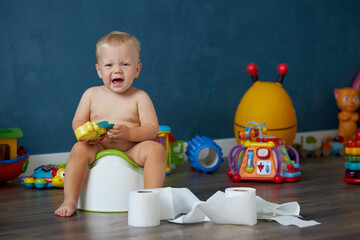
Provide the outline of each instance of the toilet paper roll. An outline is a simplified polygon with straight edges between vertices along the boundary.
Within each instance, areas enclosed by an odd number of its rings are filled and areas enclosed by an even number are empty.
[[[229,188],[225,189],[225,197],[240,196],[238,195],[244,196],[244,195],[249,197],[252,199],[250,200],[255,200],[256,194],[256,189],[252,188],[240,187],[232,187],[234,188]]]
[[[225,194],[221,192],[217,193],[207,200],[205,204],[199,206],[199,208],[206,212],[206,216],[214,222],[220,224],[234,224],[249,225],[251,226],[257,224],[256,207],[256,190],[252,188],[229,188],[225,190]]]
[[[235,220],[235,223],[240,224],[255,225],[257,222],[256,196],[256,189],[252,188],[238,187],[236,188],[229,188],[225,189],[225,197],[226,199],[231,198],[235,198],[236,200],[236,206],[234,206],[234,215],[237,215],[237,220]]]
[[[136,227],[152,227],[160,225],[160,209],[159,192],[143,190],[136,191],[130,192],[129,197],[128,225]]]

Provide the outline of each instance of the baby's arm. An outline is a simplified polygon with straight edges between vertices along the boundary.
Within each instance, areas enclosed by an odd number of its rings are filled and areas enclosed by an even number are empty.
[[[73,129],[75,132],[75,129],[89,121],[90,121],[90,112],[91,100],[94,93],[95,88],[91,88],[87,90],[86,90],[81,98],[74,116],[72,124]]]
[[[158,130],[159,125],[158,124],[158,120],[155,109],[151,100],[149,96],[143,91],[139,91],[137,99],[138,113],[140,124],[140,126],[130,128],[124,125],[117,124],[113,128],[108,131],[110,133],[106,136],[109,138],[118,139],[123,139],[134,142],[140,142],[146,140],[151,140],[156,138]]]

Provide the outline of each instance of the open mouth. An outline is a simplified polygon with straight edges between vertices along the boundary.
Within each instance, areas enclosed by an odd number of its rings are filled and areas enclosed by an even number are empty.
[[[115,85],[121,85],[122,84],[124,80],[121,78],[116,78],[112,80],[112,83]]]

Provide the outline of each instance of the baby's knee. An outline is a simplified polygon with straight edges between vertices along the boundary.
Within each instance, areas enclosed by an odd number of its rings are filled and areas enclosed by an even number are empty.
[[[151,147],[151,148],[155,153],[156,154],[160,156],[165,156],[166,152],[165,147],[161,144],[157,142],[153,142],[152,146]]]
[[[76,142],[73,146],[72,150],[71,148],[71,153],[79,153],[86,152],[86,143],[82,142]]]
[[[161,144],[157,142],[153,141],[149,141],[146,147],[147,149],[144,151],[147,152],[150,156],[151,158],[156,159],[158,160],[156,161],[164,161],[165,163],[166,157],[166,152],[165,147]]]
[[[94,146],[88,144],[84,142],[79,142],[75,143],[71,151],[70,156],[80,160],[83,159],[89,162],[92,162],[95,158],[96,154],[100,151]]]

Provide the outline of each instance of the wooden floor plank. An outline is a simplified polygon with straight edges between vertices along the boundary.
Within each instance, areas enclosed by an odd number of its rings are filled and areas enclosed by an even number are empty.
[[[178,166],[166,178],[165,186],[178,187],[188,187],[200,200],[205,200],[219,190],[223,191],[229,187],[251,187],[256,188],[257,194],[268,201],[278,203],[297,201],[301,207],[301,214],[305,220],[315,220],[321,222],[321,225],[305,228],[300,228],[293,226],[283,226],[275,222],[260,221],[254,226],[228,225],[218,225],[210,222],[197,224],[179,225],[162,220],[160,226],[151,228],[135,228],[127,225],[127,213],[115,214],[80,212],[70,218],[62,218],[54,215],[54,211],[61,203],[63,199],[63,189],[50,189],[42,190],[25,188],[16,180],[10,183],[0,185],[0,239],[4,240],[11,239],[152,239],[202,239],[206,240],[215,239],[344,239],[360,239],[360,185],[350,184],[343,181],[345,172],[343,159],[336,156],[329,157],[309,158],[301,161],[300,170],[302,174],[302,180],[298,182],[277,184],[266,182],[246,182],[234,183],[226,177],[227,164],[226,160],[215,173],[204,174],[193,169],[189,163]]]

